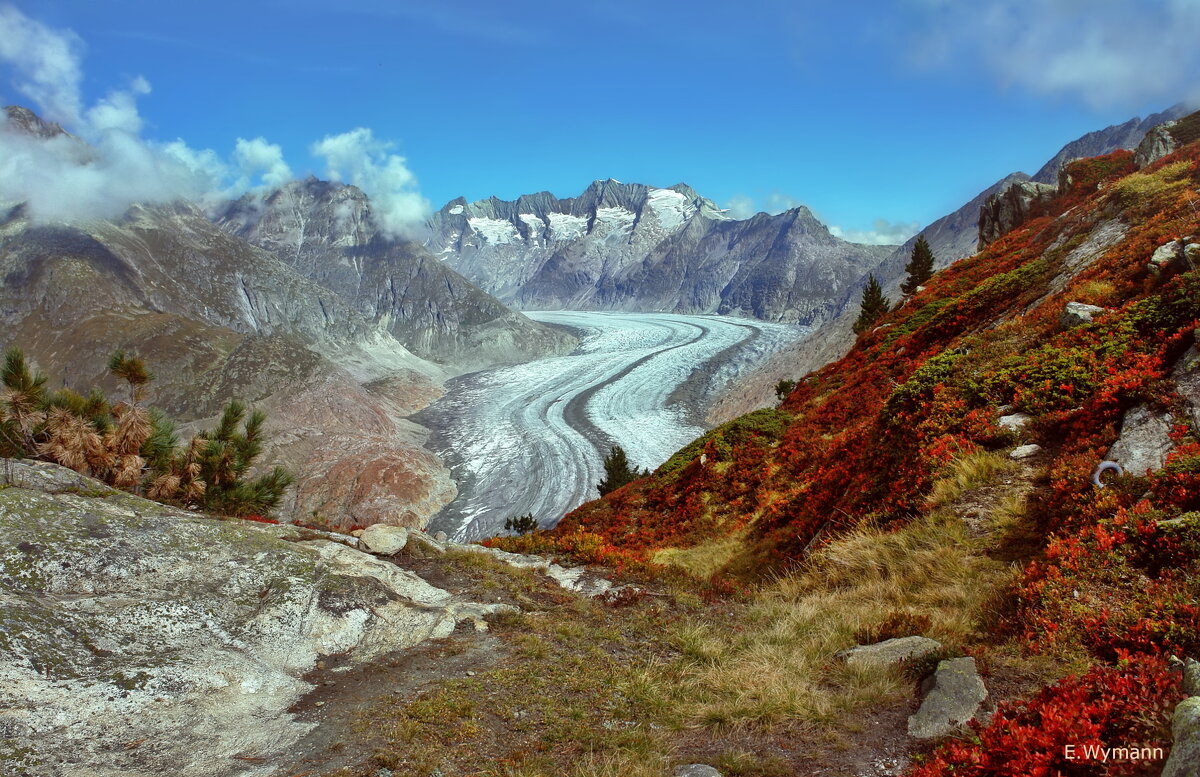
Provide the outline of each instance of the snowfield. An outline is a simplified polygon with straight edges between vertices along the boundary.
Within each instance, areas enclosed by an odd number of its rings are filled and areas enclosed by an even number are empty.
[[[527,313],[532,320],[571,327],[581,334],[581,345],[573,354],[461,376],[448,384],[446,396],[415,419],[435,431],[428,446],[452,468],[460,495],[432,520],[430,531],[443,530],[458,540],[470,540],[501,533],[505,519],[531,512],[543,526],[553,526],[566,512],[597,496],[596,485],[603,477],[602,459],[612,445],[622,445],[634,465],[653,469],[706,429],[697,423],[704,399],[749,367],[808,333],[808,329],[730,317],[564,311]]]

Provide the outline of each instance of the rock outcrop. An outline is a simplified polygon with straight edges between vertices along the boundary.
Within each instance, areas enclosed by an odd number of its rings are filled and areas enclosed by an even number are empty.
[[[890,639],[870,645],[859,645],[840,652],[836,655],[850,665],[876,666],[897,664],[905,660],[920,658],[936,652],[942,648],[941,642],[921,636],[909,636]]]
[[[935,739],[948,736],[967,724],[978,712],[987,695],[987,690],[976,669],[974,658],[964,657],[941,661],[930,682],[930,688],[918,711],[908,718],[908,734],[918,739]]]
[[[302,678],[322,660],[346,667],[450,633],[461,620],[477,622],[502,607],[461,601],[408,571],[343,544],[355,540],[283,526],[217,520],[143,500],[54,465],[2,459],[0,469],[0,603],[0,705],[5,711],[0,728],[6,772],[49,777],[110,777],[167,773],[200,777],[271,773],[270,766],[255,766],[283,753],[310,727],[287,712],[312,686]]]
[[[1066,329],[1091,323],[1095,315],[1105,312],[1105,308],[1098,306],[1073,301],[1066,303],[1060,319],[1061,325]]]
[[[1171,121],[1161,123],[1148,132],[1136,148],[1134,160],[1139,169],[1147,166],[1200,137],[1200,112],[1195,112]]]
[[[1034,181],[1014,182],[990,197],[981,208],[979,216],[979,229],[977,250],[981,250],[992,242],[1026,221],[1035,210],[1038,205],[1059,193],[1057,186]]]
[[[1172,414],[1144,405],[1138,405],[1127,411],[1123,419],[1118,439],[1109,450],[1105,458],[1117,462],[1129,474],[1139,476],[1162,468],[1175,444],[1170,435],[1176,421]],[[1194,345],[1176,363],[1170,374],[1189,420],[1195,426],[1200,426],[1200,351]]]

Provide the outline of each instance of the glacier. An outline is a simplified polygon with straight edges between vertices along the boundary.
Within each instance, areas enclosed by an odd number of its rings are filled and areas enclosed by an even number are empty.
[[[413,419],[435,431],[427,446],[451,467],[460,495],[431,521],[430,531],[442,530],[461,542],[499,534],[507,518],[532,513],[543,527],[553,526],[567,512],[598,495],[596,485],[603,477],[602,459],[614,444],[625,448],[632,465],[652,469],[706,430],[701,421],[704,402],[749,367],[808,334],[808,328],[725,316],[603,312],[546,311],[525,313],[534,321],[568,327],[581,336],[580,346],[572,354],[468,374],[447,383],[447,395]]]

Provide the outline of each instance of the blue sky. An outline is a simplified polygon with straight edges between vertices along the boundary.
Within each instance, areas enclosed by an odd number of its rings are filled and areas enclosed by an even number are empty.
[[[1034,171],[1065,142],[1089,131],[1197,96],[1200,57],[1191,38],[1200,25],[1200,0],[974,0],[901,0],[897,2],[626,2],[385,2],[378,0],[171,3],[124,0],[0,1],[11,22],[0,38],[0,99],[55,112],[46,102],[58,74],[30,74],[29,51],[13,42],[17,35],[64,40],[76,65],[77,117],[108,95],[115,108],[136,112],[136,121],[116,122],[152,147],[178,141],[223,169],[227,186],[262,186],[264,176],[336,174],[370,188],[390,187],[405,218],[459,195],[472,199],[548,190],[562,197],[577,194],[593,179],[610,177],[662,186],[684,181],[718,203],[749,211],[806,203],[827,223],[861,237],[899,236],[946,213],[1011,170]]]

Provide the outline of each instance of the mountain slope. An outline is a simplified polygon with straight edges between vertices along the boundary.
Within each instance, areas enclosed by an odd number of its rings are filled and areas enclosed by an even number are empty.
[[[981,211],[990,198],[1013,185],[1029,181],[1056,184],[1059,170],[1064,163],[1076,158],[1104,155],[1120,149],[1133,150],[1150,129],[1162,122],[1178,118],[1187,112],[1181,104],[1143,119],[1135,117],[1127,122],[1090,133],[1066,144],[1032,177],[1020,172],[1010,174],[985,189],[961,207],[926,226],[919,234],[924,235],[935,256],[935,267],[940,269],[975,253],[979,248],[979,224]],[[755,408],[769,405],[774,400],[774,387],[778,381],[802,376],[844,355],[854,341],[852,325],[858,314],[863,281],[859,280],[837,309],[831,320],[803,341],[778,354],[758,368],[714,404],[708,417],[711,423],[725,422]],[[915,236],[893,251],[876,266],[874,273],[893,303],[899,302],[901,283],[916,240]]]
[[[525,359],[573,348],[573,338],[531,321],[512,311],[441,263],[414,242],[389,238],[375,225],[368,198],[354,186],[310,179],[290,183],[264,197],[249,194],[224,208],[215,220],[227,231],[276,255],[298,272],[331,290],[369,321],[379,323],[416,354],[464,370]]]
[[[431,218],[428,248],[471,280],[509,303],[532,309],[549,308],[604,309],[736,314],[789,323],[820,324],[841,303],[851,285],[888,253],[884,248],[847,243],[834,237],[803,207],[774,216],[761,214],[744,221],[734,220],[684,184],[662,189],[610,180],[593,182],[579,197],[560,200],[545,192],[508,202],[493,198],[470,203],[460,198],[449,203]]]
[[[123,219],[68,225],[31,224],[17,205],[0,225],[0,341],[21,346],[43,370],[75,389],[108,384],[107,357],[117,347],[142,355],[157,375],[150,400],[174,417],[198,424],[234,396],[272,411],[267,458],[293,468],[299,478],[282,511],[289,517],[341,512],[361,523],[382,521],[420,523],[454,496],[454,488],[441,464],[419,446],[425,433],[402,418],[440,395],[443,370],[411,354],[389,335],[348,307],[335,293],[295,273],[287,264],[221,230],[194,206],[182,203],[169,207],[132,207]],[[379,476],[371,482],[361,479],[363,470]]]

